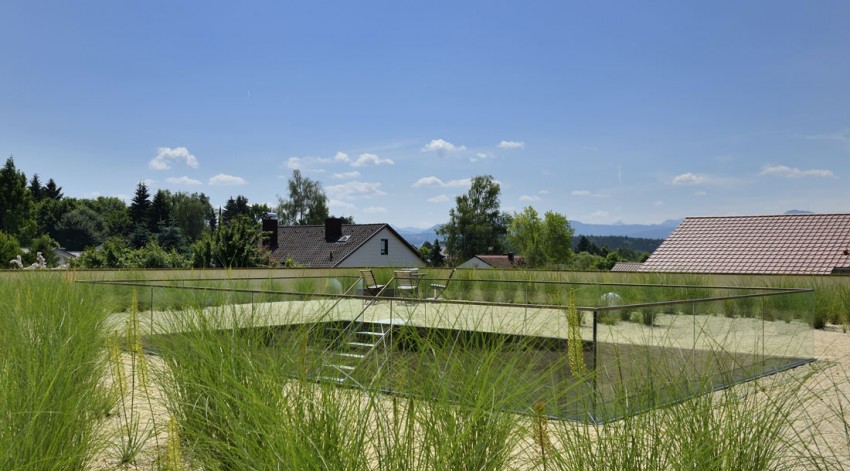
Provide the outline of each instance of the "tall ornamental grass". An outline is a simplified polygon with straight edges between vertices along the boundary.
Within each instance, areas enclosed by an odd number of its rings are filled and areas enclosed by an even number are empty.
[[[46,273],[34,273],[7,278],[0,286],[0,403],[0,470],[88,469],[93,457],[105,446],[98,428],[111,407],[109,391],[101,385],[105,370],[105,335],[103,327],[108,311],[86,286],[74,285],[64,274]]]

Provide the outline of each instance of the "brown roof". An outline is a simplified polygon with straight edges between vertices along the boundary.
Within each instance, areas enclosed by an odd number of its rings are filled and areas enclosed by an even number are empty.
[[[272,258],[283,264],[290,257],[298,264],[306,267],[325,268],[336,266],[353,253],[361,246],[386,227],[407,246],[413,253],[419,253],[408,243],[388,224],[342,224],[342,237],[337,241],[325,241],[325,225],[278,226],[278,241],[277,246],[272,252]]]
[[[513,261],[509,260],[509,255],[505,254],[506,255],[476,255],[475,258],[477,258],[494,268],[514,268],[523,266],[525,264],[524,257],[520,255],[513,255]]]
[[[828,274],[833,272],[850,270],[850,214],[805,214],[797,215],[710,217],[688,217],[677,228],[642,265],[640,272],[733,273],[778,274]]]
[[[610,271],[615,272],[636,272],[640,270],[642,263],[636,262],[616,262],[614,266],[612,267]]]

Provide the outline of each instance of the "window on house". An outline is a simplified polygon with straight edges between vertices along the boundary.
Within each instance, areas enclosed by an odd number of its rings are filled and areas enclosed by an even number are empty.
[[[387,255],[388,253],[388,239],[381,239],[381,255]]]

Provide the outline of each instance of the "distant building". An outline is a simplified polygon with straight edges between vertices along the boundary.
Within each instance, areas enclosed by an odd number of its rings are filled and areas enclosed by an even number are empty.
[[[713,217],[688,217],[677,228],[640,267],[641,272],[713,273],[722,274],[817,274],[850,273],[850,214],[797,214],[793,215]]]
[[[476,268],[491,269],[496,268],[500,269],[519,268],[523,267],[525,263],[524,257],[520,255],[516,255],[512,253],[501,255],[477,255],[459,265],[458,268]]]
[[[641,270],[642,263],[638,262],[616,262],[614,266],[612,267],[610,271],[615,272],[637,272]]]
[[[344,267],[421,267],[425,265],[419,256],[418,251],[406,241],[389,224],[342,224],[342,220],[337,218],[328,218],[324,225],[280,226],[276,218],[265,218],[263,222],[263,231],[272,234],[264,244],[278,263],[283,264],[290,258],[301,266],[319,268]]]

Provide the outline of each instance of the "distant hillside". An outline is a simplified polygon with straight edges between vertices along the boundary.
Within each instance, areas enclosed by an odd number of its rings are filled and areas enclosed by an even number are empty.
[[[587,236],[622,236],[638,238],[655,239],[666,239],[681,222],[681,220],[668,220],[658,224],[626,224],[622,223],[608,224],[586,224],[579,221],[570,221],[576,236],[584,235]]]
[[[438,224],[426,229],[406,227],[393,227],[407,242],[419,248],[425,241],[433,243],[436,238],[437,240],[436,229],[441,226]]]
[[[601,245],[608,245],[611,250],[628,245],[613,245],[601,240],[596,236],[615,236],[642,239],[648,239],[656,241],[666,239],[682,220],[669,220],[658,224],[625,224],[621,223],[609,224],[586,224],[579,221],[570,221],[576,237],[583,235],[588,236],[595,236],[594,241]],[[422,245],[425,241],[432,242],[437,238],[436,229],[441,226],[438,224],[426,229],[406,227],[394,227],[407,241],[417,247]],[[638,242],[642,246],[650,246],[656,242]],[[639,249],[635,247],[629,247],[638,250],[644,250],[650,252],[654,250]],[[616,244],[627,244],[628,242],[620,241]]]
[[[638,238],[625,236],[585,236],[599,247],[605,246],[611,251],[622,248],[627,249],[631,249],[637,252],[642,252],[653,253],[665,239]],[[578,242],[580,236],[573,237],[573,247],[575,248]]]

